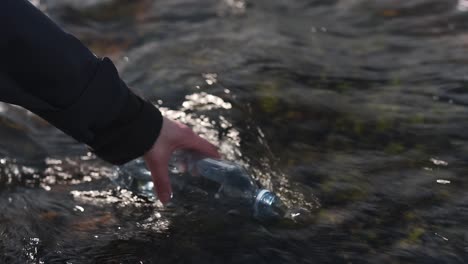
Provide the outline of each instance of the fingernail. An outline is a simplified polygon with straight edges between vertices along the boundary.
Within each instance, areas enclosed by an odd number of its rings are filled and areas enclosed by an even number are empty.
[[[173,194],[172,196],[172,193],[167,193],[167,192],[165,193],[161,193],[159,197],[159,199],[163,204],[167,204],[172,198]]]

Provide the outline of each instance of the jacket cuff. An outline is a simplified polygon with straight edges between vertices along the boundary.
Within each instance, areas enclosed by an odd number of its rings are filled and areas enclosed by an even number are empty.
[[[105,128],[95,132],[95,136],[92,142],[88,144],[91,149],[97,156],[106,161],[116,165],[120,165],[130,161],[143,155],[153,146],[160,132],[162,125],[162,116],[158,109],[149,102],[142,99],[130,91],[128,99],[126,104],[119,116],[112,124]]]
[[[94,129],[94,139],[87,144],[91,149],[99,158],[116,165],[123,164],[141,156],[151,149],[159,135],[162,125],[162,116],[158,109],[152,104],[136,95],[121,81],[120,85],[128,89],[128,96],[125,104],[118,117],[109,125],[104,128],[98,130]]]
[[[104,58],[101,63],[100,70],[97,71],[94,79],[88,88],[94,90],[93,97],[99,98],[100,106],[94,106],[99,112],[100,117],[88,125],[90,131],[93,136],[88,140],[84,141],[98,157],[106,161],[115,165],[120,165],[142,156],[153,146],[160,132],[162,125],[162,116],[160,112],[154,105],[134,94],[120,78],[114,65],[108,58]],[[98,108],[106,108],[99,111]]]
[[[120,165],[130,161],[139,157],[146,153],[154,144],[159,135],[162,124],[162,116],[159,110],[152,104],[133,93],[120,78],[116,69],[112,62],[108,59],[104,58],[101,64],[101,70],[98,70],[94,79],[91,84],[95,91],[100,91],[94,93],[93,97],[100,98],[100,106],[106,108],[103,112],[107,110],[108,114],[100,113],[100,121],[96,121],[92,124],[88,124],[92,137],[88,140],[84,141],[97,156],[106,161],[115,165]],[[100,89],[104,87],[108,87],[105,89]]]

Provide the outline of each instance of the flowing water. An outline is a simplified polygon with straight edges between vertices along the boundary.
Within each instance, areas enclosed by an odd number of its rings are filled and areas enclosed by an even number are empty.
[[[35,0],[35,4],[68,31],[76,35],[97,54],[112,57],[124,80],[138,93],[158,105],[165,115],[191,125],[195,131],[217,144],[225,157],[248,166],[258,182],[276,192],[290,205],[306,209],[312,215],[305,221],[266,224],[244,217],[233,208],[220,207],[203,191],[175,194],[179,203],[169,209],[113,185],[108,178],[117,169],[92,156],[85,148],[32,114],[17,107],[0,104],[0,263],[467,263],[468,256],[468,141],[468,2],[464,0],[373,1],[369,0],[160,0]]]

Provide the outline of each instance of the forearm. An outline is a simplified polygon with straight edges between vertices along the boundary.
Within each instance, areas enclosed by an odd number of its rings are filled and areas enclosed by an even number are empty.
[[[99,60],[85,47],[77,39],[63,31],[45,15],[25,0],[3,0],[0,9],[0,26],[2,54],[2,63],[5,67],[4,71],[24,89],[29,93],[49,103],[56,108],[65,108],[77,100],[90,81],[99,66]]]
[[[18,104],[34,112],[76,139],[89,145],[100,157],[113,163],[122,163],[141,155],[151,147],[158,135],[162,121],[159,111],[150,104],[133,94],[121,80],[112,62],[108,58],[101,59],[96,57],[77,39],[63,31],[42,13],[25,0],[3,0],[0,10],[0,51],[3,55],[0,66],[0,90],[0,100]]]

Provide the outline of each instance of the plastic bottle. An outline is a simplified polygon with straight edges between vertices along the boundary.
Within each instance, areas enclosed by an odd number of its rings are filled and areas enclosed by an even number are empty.
[[[175,161],[179,168],[182,167],[181,171],[185,171],[193,176],[200,176],[210,180],[219,184],[220,187],[218,192],[221,199],[229,199],[234,200],[240,205],[246,205],[250,207],[255,218],[265,220],[280,218],[284,216],[286,208],[279,198],[272,192],[266,189],[259,188],[252,178],[242,166],[232,162],[207,158],[200,158],[195,155],[186,153],[177,155]]]
[[[137,194],[145,197],[151,200],[155,200],[156,198],[154,190],[154,185],[152,179],[151,173],[146,167],[143,159],[137,159],[115,169],[115,173],[109,178],[113,181],[113,183],[120,187],[131,191]]]
[[[282,218],[286,212],[286,208],[279,198],[272,192],[266,189],[259,188],[252,178],[243,167],[238,164],[232,162],[207,158],[201,158],[186,152],[174,154],[171,164],[176,168],[173,172],[178,173],[187,173],[195,177],[199,176],[219,184],[219,188],[217,196],[220,199],[226,199],[240,206],[247,206],[255,218],[261,220],[272,220]],[[112,180],[119,186],[130,190],[138,194],[154,199],[155,197],[151,175],[144,165],[143,160],[136,160],[118,169]]]

